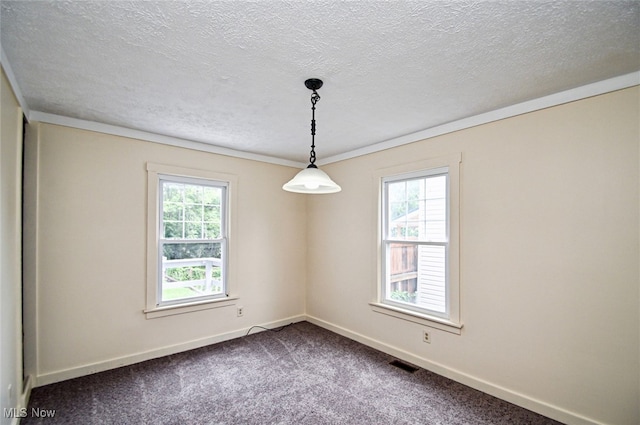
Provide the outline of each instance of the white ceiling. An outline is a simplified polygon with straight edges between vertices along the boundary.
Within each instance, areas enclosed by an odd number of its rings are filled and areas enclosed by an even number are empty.
[[[313,76],[324,80],[316,113],[318,161],[461,119],[640,70],[640,1],[629,1],[325,1],[2,1],[1,6],[1,39],[3,54],[27,108],[34,114],[48,114],[114,125],[302,163],[307,162],[310,142],[310,91],[304,87],[304,80]]]

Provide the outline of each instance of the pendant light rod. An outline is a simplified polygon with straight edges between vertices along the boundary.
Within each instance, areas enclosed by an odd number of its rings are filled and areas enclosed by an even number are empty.
[[[315,165],[316,156],[315,149],[315,142],[316,126],[315,115],[316,103],[321,99],[317,91],[323,84],[322,80],[313,78],[305,80],[305,86],[312,91],[311,97],[312,111],[311,129],[312,141],[310,155],[310,165],[306,168],[317,168]]]

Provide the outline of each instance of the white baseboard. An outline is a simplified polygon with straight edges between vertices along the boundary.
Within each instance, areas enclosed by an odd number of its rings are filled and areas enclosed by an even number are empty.
[[[250,328],[244,328],[238,330],[164,347],[94,363],[48,373],[37,376],[33,383],[33,387],[37,387],[96,373],[149,360],[160,357],[174,354],[237,338],[246,335]],[[298,315],[276,321],[267,323],[263,323],[257,326],[265,328],[273,328],[289,324],[306,320],[306,315]],[[256,333],[265,330],[257,327],[251,333]]]
[[[31,375],[29,375],[24,382],[23,390],[21,395],[20,402],[20,407],[28,407],[29,400],[32,388],[33,388],[34,377]]]
[[[569,425],[607,425],[605,424],[540,400],[535,399],[526,395],[492,383],[415,355],[411,353],[349,330],[312,316],[306,316],[307,321],[321,327],[410,363],[478,390],[513,404]]]
[[[34,377],[31,375],[29,375],[24,382],[22,392],[20,395],[18,409],[27,409],[31,392],[33,385]],[[12,419],[11,425],[19,425],[21,418],[17,417]]]

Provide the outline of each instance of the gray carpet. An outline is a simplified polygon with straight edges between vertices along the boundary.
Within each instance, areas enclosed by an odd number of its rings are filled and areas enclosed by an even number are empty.
[[[423,424],[559,424],[554,421],[422,369],[411,373],[388,364],[394,359],[390,356],[306,322],[284,327],[280,332],[263,332],[194,350],[34,389],[23,425],[38,423],[55,424]],[[33,409],[56,410],[53,418],[32,417]]]

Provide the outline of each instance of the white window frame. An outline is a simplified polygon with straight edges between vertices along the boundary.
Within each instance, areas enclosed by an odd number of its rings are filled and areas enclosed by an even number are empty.
[[[147,293],[145,314],[148,319],[189,312],[234,305],[239,297],[231,291],[238,291],[233,281],[235,274],[232,270],[234,253],[233,245],[230,241],[231,235],[235,233],[232,226],[235,221],[231,216],[237,177],[233,175],[202,170],[161,164],[147,163],[147,207],[148,211],[147,224]],[[225,293],[221,295],[210,296],[161,302],[162,286],[162,256],[160,250],[162,236],[161,232],[162,196],[160,192],[161,180],[200,184],[211,183],[212,186],[225,186],[226,197],[223,201],[221,244],[223,252],[222,277],[224,281]]]
[[[456,153],[449,155],[377,170],[374,176],[374,185],[376,193],[376,208],[378,212],[376,257],[378,260],[377,275],[374,300],[371,304],[373,311],[397,318],[440,329],[459,335],[463,326],[460,315],[459,249],[459,235],[460,221],[459,217],[460,195],[460,173],[461,153]],[[385,239],[386,214],[385,185],[389,182],[409,180],[415,178],[425,177],[446,174],[447,178],[447,211],[448,215],[447,242],[436,245],[446,245],[446,313],[439,313],[387,300],[385,292],[386,284],[387,244],[394,241]],[[417,242],[421,244],[430,244],[425,242]]]

